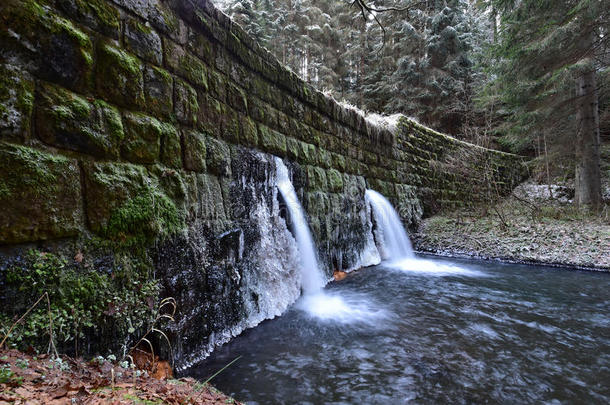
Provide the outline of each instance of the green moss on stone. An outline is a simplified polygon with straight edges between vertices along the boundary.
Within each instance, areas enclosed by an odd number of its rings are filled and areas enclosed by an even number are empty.
[[[222,124],[227,118],[225,114],[228,110],[228,107],[207,94],[200,94],[198,99],[199,109],[199,113],[197,119],[197,127],[202,130],[213,135],[218,138],[223,138],[223,133]]]
[[[222,115],[222,138],[234,144],[239,144],[240,142],[241,134],[240,117],[238,113],[232,109],[226,106]]]
[[[119,11],[102,0],[55,0],[59,9],[73,19],[81,23],[114,39],[118,39],[120,27],[119,20]]]
[[[209,136],[206,140],[207,169],[213,174],[220,176],[230,176],[231,172],[231,155],[229,146],[225,142]]]
[[[174,126],[167,124],[163,124],[161,160],[166,166],[176,169],[182,169],[182,152],[180,135]]]
[[[328,184],[330,191],[335,192],[341,192],[343,188],[343,178],[340,172],[334,169],[331,169],[326,172],[327,176]]]
[[[277,155],[281,157],[285,156],[287,151],[286,138],[284,135],[265,126],[259,124],[258,129],[260,144],[264,151]]]
[[[290,137],[286,137],[287,151],[287,156],[291,159],[298,160],[298,159],[300,155],[300,141]]]
[[[240,88],[232,83],[228,83],[227,90],[227,102],[231,107],[240,112],[247,114],[248,109],[246,96],[244,91]]]
[[[314,166],[307,166],[307,185],[308,190],[317,191],[315,190],[326,191],[328,186],[326,173],[325,173],[324,169]]]
[[[318,148],[318,165],[324,168],[328,168],[332,167],[332,157],[331,152],[321,148]]]
[[[242,143],[246,146],[256,147],[258,144],[258,136],[256,123],[248,117],[244,116],[240,116],[241,135],[242,135],[241,139]]]
[[[205,64],[196,57],[187,52],[180,58],[179,63],[180,70],[179,71],[186,79],[194,85],[201,88],[206,91],[208,90],[208,69]]]
[[[0,217],[0,245],[35,241],[75,235],[81,228],[82,208],[79,168],[76,161],[60,156],[56,156],[23,146],[0,143],[0,205],[2,213]]]
[[[341,172],[345,172],[346,168],[346,159],[343,155],[336,153],[332,153],[332,161],[333,167]]]
[[[199,111],[199,104],[197,98],[197,94],[194,88],[184,81],[177,78],[174,81],[174,111],[179,122],[183,124],[193,126],[197,121],[197,115]]]
[[[163,124],[155,118],[139,113],[134,113],[130,112],[123,115],[126,136],[121,147],[121,155],[126,159],[135,163],[152,163],[158,160],[160,155],[161,139],[168,127],[167,125]]]
[[[16,66],[2,64],[0,67],[0,138],[23,141],[29,137],[29,132],[31,124],[31,114],[33,109],[34,99],[34,80]]]
[[[3,44],[3,48],[17,51],[24,61],[32,63],[37,75],[41,78],[50,81],[55,82],[79,91],[88,89],[91,76],[93,60],[92,43],[87,34],[78,28],[70,21],[50,11],[46,1],[24,0],[5,0],[0,21],[0,40]]]
[[[173,234],[183,229],[185,225],[185,214],[178,202],[173,200],[161,186],[157,177],[147,172],[143,167],[127,164],[105,163],[87,163],[85,169],[87,211],[91,229],[99,235],[129,244],[147,242]]]
[[[184,227],[184,220],[179,213],[175,203],[164,194],[151,187],[144,187],[135,191],[135,195],[114,210],[109,218],[107,227],[104,233],[108,236],[139,235],[144,237],[171,234],[175,233]]]
[[[143,72],[143,65],[136,57],[107,42],[99,45],[96,82],[98,91],[103,98],[112,103],[115,103],[129,108],[138,107],[142,107],[145,105]]]
[[[144,71],[144,86],[146,105],[146,110],[159,118],[166,118],[170,117],[173,110],[173,78],[166,70],[153,66],[147,66]]]
[[[98,157],[118,157],[118,147],[124,135],[120,115],[117,109],[100,100],[91,103],[83,97],[59,87],[48,84],[42,84],[39,91],[39,103],[36,112],[37,132],[40,138],[46,143],[58,147],[92,155]]]
[[[199,172],[204,172],[206,169],[206,135],[196,131],[185,131],[184,136],[184,165],[186,169]]]
[[[299,141],[299,151],[300,161],[305,164],[312,165],[317,164],[316,150],[315,146],[304,142]]]
[[[158,34],[150,26],[142,24],[137,19],[128,18],[125,23],[124,41],[125,45],[130,51],[147,61],[158,65],[162,65],[162,41]]]

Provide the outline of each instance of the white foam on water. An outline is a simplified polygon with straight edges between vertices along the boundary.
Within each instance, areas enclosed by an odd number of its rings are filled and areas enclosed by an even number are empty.
[[[456,265],[438,262],[430,260],[414,258],[406,258],[387,262],[383,264],[386,267],[397,270],[425,275],[436,276],[463,276],[480,277],[485,276],[485,273]]]
[[[352,294],[324,292],[314,294],[309,294],[302,297],[297,303],[297,307],[318,320],[346,324],[362,323],[373,324],[383,319],[387,319],[390,315],[387,311],[380,309],[366,296],[362,294]]]

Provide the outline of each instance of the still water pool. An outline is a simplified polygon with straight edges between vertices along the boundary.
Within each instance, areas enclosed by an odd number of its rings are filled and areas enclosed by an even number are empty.
[[[372,267],[350,274],[344,281],[329,284],[321,295],[303,297],[282,316],[247,331],[216,351],[204,362],[189,370],[188,375],[204,379],[237,357],[242,357],[212,381],[215,386],[239,400],[251,404],[318,404],[487,403],[563,403],[610,404],[610,274],[491,262],[426,258]]]

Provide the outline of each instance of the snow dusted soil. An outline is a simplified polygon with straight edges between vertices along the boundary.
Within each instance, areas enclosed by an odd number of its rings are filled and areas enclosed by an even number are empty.
[[[573,267],[610,271],[610,206],[605,205],[599,213],[582,212],[573,207],[569,202],[569,194],[563,188],[551,187],[554,198],[549,198],[548,187],[526,185],[517,189],[513,195],[495,206],[472,209],[463,209],[434,216],[423,221],[413,239],[415,249],[419,251],[452,256],[466,256],[513,261],[552,264]]]

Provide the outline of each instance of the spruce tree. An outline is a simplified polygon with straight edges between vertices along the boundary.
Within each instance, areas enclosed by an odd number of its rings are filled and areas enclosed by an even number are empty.
[[[516,151],[525,150],[542,134],[544,140],[555,146],[563,143],[567,152],[574,151],[575,168],[575,204],[599,206],[601,202],[598,97],[596,77],[601,68],[600,59],[608,50],[609,5],[607,0],[522,0],[517,2],[510,0],[497,0],[492,4],[501,14],[498,42],[494,49],[495,60],[491,72],[496,76],[486,95],[497,95],[505,110],[506,123],[502,128],[504,141]]]

